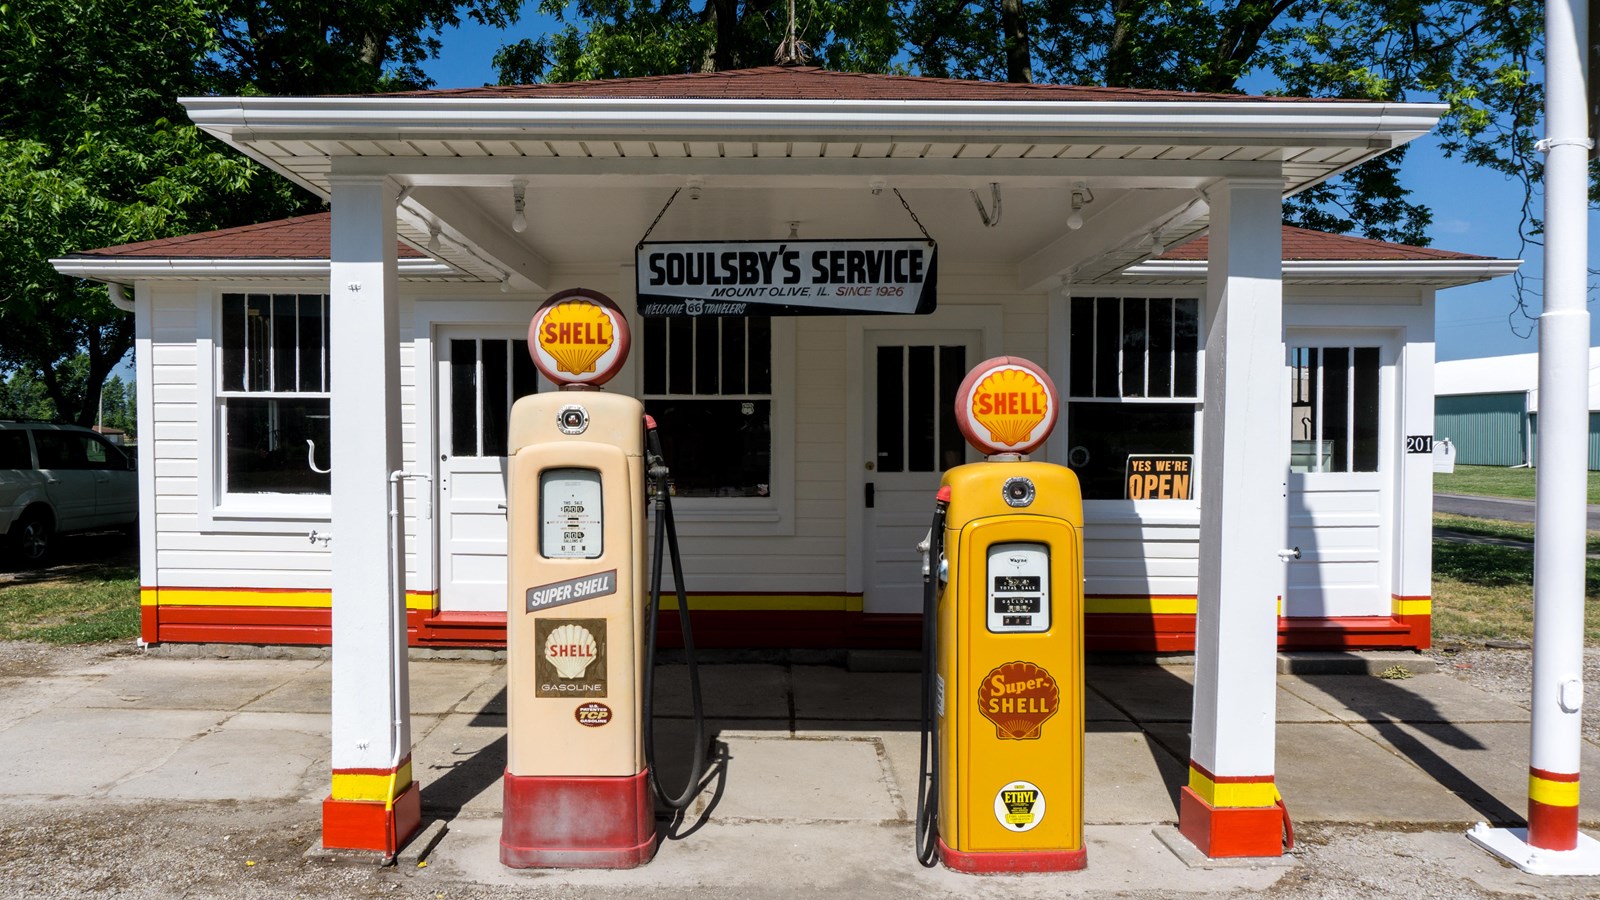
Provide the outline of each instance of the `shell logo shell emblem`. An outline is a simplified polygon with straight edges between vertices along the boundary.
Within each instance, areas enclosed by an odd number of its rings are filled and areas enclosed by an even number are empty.
[[[613,301],[600,292],[579,288],[560,292],[547,300],[534,315],[529,327],[528,348],[536,367],[550,380],[559,384],[601,385],[614,376],[626,359],[630,341],[627,321]]]
[[[1048,375],[1036,364],[1018,357],[997,357],[978,364],[966,377],[958,389],[956,415],[960,430],[973,446],[988,455],[1003,453],[1028,453],[1043,444],[1055,425],[1059,412],[1056,390]]]
[[[598,656],[598,645],[593,635],[583,625],[567,624],[556,628],[548,635],[543,651],[546,659],[554,668],[561,679],[580,679]]]
[[[1058,684],[1048,671],[1031,662],[1013,661],[994,668],[980,682],[978,692],[979,712],[996,726],[996,737],[1002,740],[1036,740],[1040,738],[1044,723],[1058,712],[1060,705],[1060,692]]]

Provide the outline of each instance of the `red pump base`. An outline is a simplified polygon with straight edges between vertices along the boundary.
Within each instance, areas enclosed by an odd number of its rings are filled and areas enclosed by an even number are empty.
[[[634,868],[651,860],[657,848],[653,800],[646,772],[624,777],[572,776],[517,776],[507,772],[504,781],[504,806],[500,861],[511,868]]]
[[[937,845],[941,860],[946,867],[956,871],[974,874],[987,874],[1072,871],[1086,868],[1086,848],[1071,850],[998,851],[967,852],[954,850],[939,839]]]

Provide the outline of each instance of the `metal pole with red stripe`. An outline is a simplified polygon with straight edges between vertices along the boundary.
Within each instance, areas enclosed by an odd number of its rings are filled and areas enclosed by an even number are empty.
[[[1533,693],[1527,829],[1475,827],[1468,837],[1525,871],[1535,874],[1600,874],[1600,843],[1579,833],[1580,766],[1585,585],[1589,314],[1586,309],[1587,251],[1587,169],[1589,141],[1586,93],[1587,11],[1585,0],[1548,0],[1546,7],[1547,64],[1546,137],[1538,147],[1547,154],[1545,178],[1545,298],[1539,326],[1539,406],[1535,530]]]

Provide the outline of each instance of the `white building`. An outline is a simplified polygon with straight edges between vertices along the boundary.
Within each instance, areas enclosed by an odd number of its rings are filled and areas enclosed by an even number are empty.
[[[1515,262],[1283,230],[1280,200],[1427,132],[1444,107],[987,83],[772,68],[710,74],[363,97],[187,99],[190,115],[203,129],[330,201],[331,215],[78,254],[56,262],[60,272],[132,286],[137,329],[144,635],[151,640],[333,643],[333,785],[323,810],[327,844],[390,851],[416,826],[403,643],[492,645],[504,640],[504,416],[514,395],[540,388],[520,344],[537,303],[563,287],[597,288],[632,311],[653,269],[635,270],[643,241],[696,242],[719,261],[741,241],[773,241],[824,253],[815,278],[851,287],[871,278],[850,268],[845,239],[938,247],[919,285],[929,304],[904,315],[765,315],[754,299],[705,315],[634,317],[635,351],[612,389],[638,393],[661,422],[674,472],[689,589],[702,645],[837,647],[912,643],[919,627],[916,543],[927,526],[940,468],[971,457],[948,415],[956,382],[977,360],[1008,353],[1045,364],[1065,398],[1065,415],[1043,456],[1075,468],[1084,486],[1088,646],[1111,649],[1196,650],[1195,717],[1180,829],[1210,855],[1259,855],[1276,849],[1272,663],[1275,646],[1424,646],[1429,641],[1434,292],[1514,271]],[[1184,456],[1191,478],[1159,499],[1126,497],[1129,457]],[[391,473],[407,472],[402,536],[390,535]]]

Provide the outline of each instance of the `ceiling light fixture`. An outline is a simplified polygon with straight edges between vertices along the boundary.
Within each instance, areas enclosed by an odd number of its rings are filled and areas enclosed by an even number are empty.
[[[1079,182],[1074,184],[1071,193],[1071,206],[1072,212],[1067,221],[1067,227],[1074,231],[1081,229],[1084,223],[1084,219],[1081,211],[1083,207],[1094,200],[1094,196],[1085,183]]]
[[[440,253],[440,226],[438,222],[434,221],[429,221],[429,239],[426,246],[429,253],[436,256]]]
[[[877,196],[881,194],[886,187],[886,180],[881,177],[875,177],[869,180],[869,187],[872,195]]]
[[[798,239],[798,225],[801,224],[797,221],[791,221],[789,224],[789,232],[788,237],[790,240],[794,240]]]
[[[693,176],[687,179],[686,185],[689,191],[689,199],[699,201],[704,185],[704,179],[699,176]]]
[[[514,231],[520,233],[526,231],[528,224],[525,212],[526,200],[526,182],[520,179],[513,182],[514,214],[511,224]]]

